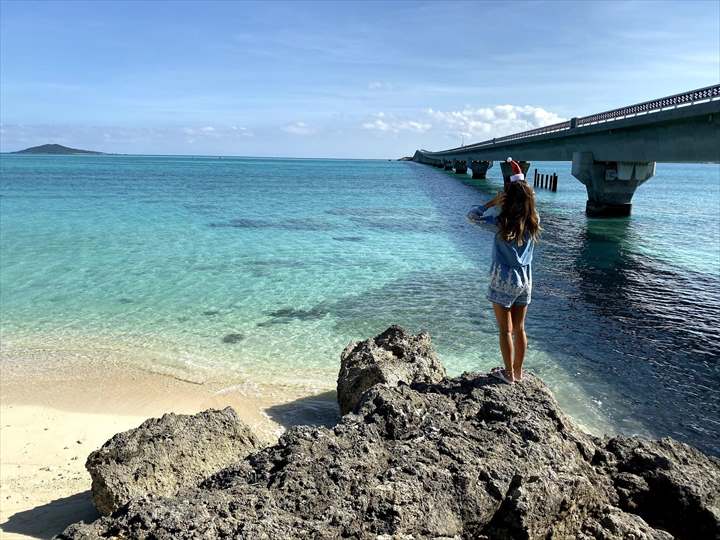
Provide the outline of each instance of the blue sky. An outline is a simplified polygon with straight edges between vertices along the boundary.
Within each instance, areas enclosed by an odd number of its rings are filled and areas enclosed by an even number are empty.
[[[411,153],[417,148],[439,149],[480,140],[720,82],[720,2],[618,2],[318,2],[84,2],[0,0],[0,146],[3,152],[48,142],[112,152],[275,156],[392,158]]]

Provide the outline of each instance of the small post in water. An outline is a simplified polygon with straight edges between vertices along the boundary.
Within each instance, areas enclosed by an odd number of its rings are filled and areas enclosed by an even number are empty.
[[[558,177],[557,173],[547,174],[540,174],[536,168],[534,171],[534,177],[533,186],[536,188],[547,189],[556,192],[558,184]]]

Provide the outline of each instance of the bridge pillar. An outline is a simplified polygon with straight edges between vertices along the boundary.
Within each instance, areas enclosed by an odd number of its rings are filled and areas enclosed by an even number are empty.
[[[572,174],[586,186],[588,197],[586,208],[586,214],[591,217],[621,217],[630,215],[632,206],[631,200],[637,187],[655,175],[655,162],[640,162],[594,161],[592,152],[574,152],[572,166]]]
[[[487,170],[493,166],[493,161],[480,161],[474,160],[471,162],[472,178],[475,179],[486,179]]]
[[[510,182],[510,176],[513,176],[511,165],[504,161],[500,162],[502,175],[503,175],[505,190]],[[523,173],[527,180],[527,173],[532,162],[515,160],[519,164],[521,168]]]
[[[455,160],[453,166],[454,169],[456,174],[467,174],[467,162],[463,160]]]
[[[451,170],[453,169],[453,165],[452,162],[448,161],[445,161],[444,164],[444,170]]]

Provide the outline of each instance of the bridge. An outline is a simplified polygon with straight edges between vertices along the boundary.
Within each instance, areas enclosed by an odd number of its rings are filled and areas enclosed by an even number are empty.
[[[720,84],[570,120],[544,127],[442,151],[416,150],[413,161],[452,170],[464,175],[471,168],[473,177],[483,179],[495,160],[499,160],[505,181],[509,181],[510,169],[505,160],[509,155],[518,161],[526,174],[532,160],[551,161],[572,161],[572,175],[586,186],[588,197],[586,212],[590,217],[625,216],[630,214],[632,197],[637,187],[655,175],[656,162],[720,163]]]

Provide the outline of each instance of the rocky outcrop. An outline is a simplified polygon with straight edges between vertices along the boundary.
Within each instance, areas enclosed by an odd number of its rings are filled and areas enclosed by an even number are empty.
[[[86,467],[92,478],[92,492],[95,505],[101,514],[109,514],[132,499],[149,495],[174,496],[180,489],[193,487],[212,474],[241,460],[251,452],[260,448],[259,441],[239,418],[232,408],[228,407],[223,410],[209,410],[193,415],[166,414],[160,418],[146,420],[139,427],[116,435],[88,457]]]
[[[341,414],[345,414],[353,410],[366,390],[377,384],[388,384],[394,386],[401,382],[409,384],[416,382],[440,382],[446,375],[445,369],[439,360],[432,346],[429,334],[423,332],[417,335],[412,335],[400,327],[394,325],[374,338],[359,342],[350,343],[341,354],[341,365],[337,383],[337,397]]]
[[[679,537],[692,538],[720,538],[720,476],[718,472],[718,460],[708,458],[698,450],[668,438],[657,441],[651,441],[630,437],[616,437],[605,442],[596,456],[596,462],[611,479],[618,498],[618,504],[623,510],[640,515],[648,522]]]
[[[436,538],[509,539],[513,538],[622,539],[716,538],[720,532],[717,503],[720,490],[720,461],[672,440],[652,441],[623,437],[601,440],[583,432],[563,413],[545,384],[528,373],[522,383],[509,386],[487,376],[466,374],[456,378],[396,385],[379,384],[367,389],[353,410],[333,428],[300,426],[287,431],[276,445],[261,450],[207,478],[204,482],[169,497],[150,495],[132,500],[109,517],[69,527],[59,538],[86,539],[102,537],[139,538],[322,538],[413,539]]]

